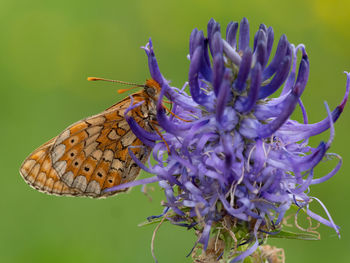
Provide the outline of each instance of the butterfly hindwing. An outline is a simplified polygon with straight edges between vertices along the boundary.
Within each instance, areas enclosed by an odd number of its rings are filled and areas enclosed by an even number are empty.
[[[100,114],[82,120],[70,126],[59,135],[40,147],[27,158],[22,165],[20,171],[26,182],[37,190],[50,194],[65,195],[99,197],[117,194],[113,192],[104,193],[103,190],[135,179],[139,173],[140,169],[132,159],[128,152],[128,147],[132,147],[134,153],[143,163],[147,160],[149,155],[150,149],[142,144],[142,143],[132,132],[124,117],[125,110],[129,107],[131,102],[130,98],[126,98]],[[144,115],[140,109],[136,109],[130,113],[139,124],[143,122]],[[137,93],[132,96],[140,100],[143,98]],[[147,129],[151,129],[146,125],[142,125]]]
[[[55,137],[48,142],[40,147],[29,156],[23,163],[20,169],[20,173],[24,179],[29,185],[38,190],[49,194],[66,195],[77,195],[79,192],[75,189],[71,189],[64,183],[60,179],[56,172],[53,168],[50,153],[49,153],[55,139]]]

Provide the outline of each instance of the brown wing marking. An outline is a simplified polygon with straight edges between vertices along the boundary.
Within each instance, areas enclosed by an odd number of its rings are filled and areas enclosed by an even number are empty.
[[[134,163],[128,153],[128,146],[138,146],[142,145],[141,141],[132,133],[127,122],[124,118],[124,111],[130,104],[130,98],[128,98],[110,108],[105,112],[82,121],[71,126],[59,136],[51,151],[54,158],[53,166],[61,179],[68,187],[75,188],[81,191],[81,195],[98,197],[116,194],[116,192],[102,193],[103,190],[120,184],[120,183],[134,180],[138,174],[140,169],[136,169]],[[137,120],[141,122],[139,109],[136,115],[134,111],[132,113]],[[141,156],[141,152],[145,149],[135,149],[136,156]],[[136,104],[140,98],[135,100]]]
[[[23,163],[20,169],[20,173],[24,179],[29,185],[35,189],[45,193],[60,195],[75,195],[79,192],[75,189],[71,189],[66,186],[60,179],[54,169],[52,169],[52,165],[50,154],[50,150],[56,138],[51,139],[51,140],[40,147],[29,156]]]
[[[148,147],[143,146],[142,142],[132,133],[127,122],[124,118],[124,112],[130,105],[130,98],[128,97],[100,114],[87,118],[72,125],[65,130],[59,135],[40,147],[27,158],[21,166],[20,173],[27,183],[36,189],[49,194],[98,197],[114,195],[118,192],[103,193],[102,191],[107,188],[135,180],[139,173],[140,169],[132,159],[128,152],[128,146],[138,147],[132,149],[137,158],[144,162],[148,159],[150,151]],[[137,108],[130,113],[140,125],[147,129],[144,119],[147,118],[148,114],[143,105],[143,109]],[[141,101],[145,98],[139,93],[133,94],[134,104]]]

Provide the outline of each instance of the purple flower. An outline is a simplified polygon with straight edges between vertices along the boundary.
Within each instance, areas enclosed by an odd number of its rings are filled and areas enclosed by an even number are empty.
[[[342,102],[331,112],[325,103],[325,120],[309,125],[305,108],[301,100],[301,96],[306,86],[309,75],[309,61],[304,45],[295,46],[289,43],[285,35],[281,36],[274,56],[270,59],[274,38],[273,29],[262,24],[251,41],[248,21],[245,17],[240,23],[238,36],[238,23],[229,23],[226,30],[226,39],[222,39],[219,23],[212,19],[208,22],[206,38],[201,30],[194,29],[190,35],[189,54],[190,65],[188,80],[190,95],[180,89],[170,86],[168,81],[162,76],[156,60],[151,41],[144,48],[146,52],[151,75],[162,87],[157,106],[157,120],[165,140],[154,140],[153,154],[156,164],[146,167],[138,162],[141,167],[156,175],[148,181],[158,181],[166,196],[165,206],[174,214],[166,218],[175,224],[183,225],[196,228],[198,236],[197,243],[202,244],[205,251],[208,246],[210,235],[218,235],[218,229],[245,230],[245,235],[237,236],[238,242],[244,241],[251,245],[233,255],[232,263],[243,259],[255,251],[264,233],[269,233],[276,229],[280,229],[282,220],[292,205],[304,210],[312,218],[332,228],[339,234],[338,229],[324,205],[315,197],[310,196],[310,186],[330,179],[341,167],[341,159],[337,154],[327,153],[333,140],[334,134],[334,124],[344,109],[349,94],[350,74],[346,73],[347,77],[346,92]],[[336,158],[340,161],[329,174],[319,176],[314,173],[314,169],[321,161],[330,158]],[[320,142],[316,148],[308,145],[308,139],[327,130],[332,130],[328,142]],[[321,217],[310,210],[309,205],[311,200],[316,200],[324,208],[327,218]],[[173,102],[172,112],[177,116],[168,115],[161,102],[164,96]],[[303,124],[290,118],[296,107],[300,107],[304,117]],[[153,138],[139,126],[137,134],[141,140],[149,141]],[[297,52],[301,52],[301,61],[297,61]],[[280,95],[274,95],[280,89]],[[170,150],[168,154],[167,144]]]

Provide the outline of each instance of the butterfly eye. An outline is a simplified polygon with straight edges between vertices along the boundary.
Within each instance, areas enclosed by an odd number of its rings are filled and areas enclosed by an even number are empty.
[[[154,88],[149,86],[145,86],[145,91],[149,96],[154,97],[156,94],[156,92]]]

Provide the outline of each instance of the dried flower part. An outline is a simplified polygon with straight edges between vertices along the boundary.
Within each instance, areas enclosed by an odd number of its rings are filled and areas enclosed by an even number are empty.
[[[264,246],[260,246],[258,250],[253,254],[253,263],[259,263],[263,262],[270,263],[284,263],[285,261],[285,257],[284,250],[280,248],[277,248],[272,246],[266,245],[262,245]]]
[[[331,178],[341,167],[341,157],[327,152],[334,138],[334,124],[342,113],[349,94],[350,74],[346,73],[347,77],[346,92],[342,101],[331,113],[326,103],[325,119],[317,123],[309,124],[305,108],[301,100],[301,96],[306,86],[309,75],[309,60],[304,45],[295,46],[289,43],[286,36],[282,35],[278,42],[275,54],[271,57],[274,35],[273,29],[262,24],[251,40],[248,20],[244,18],[240,24],[232,22],[227,25],[225,40],[221,36],[220,25],[212,19],[208,23],[206,37],[202,31],[194,29],[190,35],[189,56],[190,63],[188,81],[190,94],[171,86],[161,73],[156,60],[151,41],[144,48],[146,52],[151,75],[161,86],[157,107],[157,121],[164,139],[155,141],[152,154],[156,164],[146,167],[134,157],[133,158],[143,169],[156,175],[151,181],[158,181],[166,196],[165,206],[172,211],[173,215],[166,218],[173,223],[191,228],[195,226],[198,234],[197,244],[202,244],[205,253],[213,255],[210,240],[211,233],[226,244],[225,253],[238,246],[238,250],[232,262],[237,262],[252,254],[259,245],[259,240],[279,228],[286,213],[293,204],[302,209],[312,218],[332,228],[339,234],[338,229],[327,210],[320,200],[309,195],[311,185],[321,183]],[[315,177],[314,170],[321,160],[337,157],[339,163],[329,174]],[[308,139],[327,130],[331,130],[329,140],[315,147],[308,145]],[[324,209],[327,219],[310,211],[309,204],[312,199],[318,201]],[[140,127],[134,127],[141,141],[152,141],[152,136]],[[161,103],[164,96],[173,102],[173,115],[168,115]],[[296,107],[300,107],[303,114],[303,123],[290,118]],[[301,51],[301,58],[298,63],[297,53]],[[273,95],[281,89],[280,95]],[[230,233],[236,234],[236,241]]]

